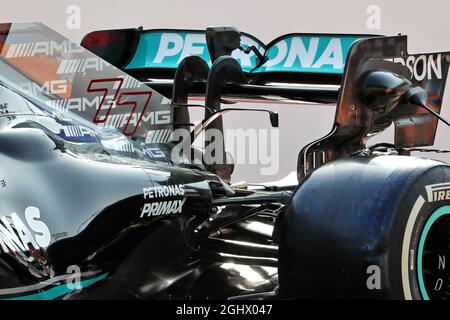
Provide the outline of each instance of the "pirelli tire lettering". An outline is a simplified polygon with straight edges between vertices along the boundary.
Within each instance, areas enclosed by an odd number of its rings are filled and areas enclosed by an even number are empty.
[[[429,185],[425,187],[427,195],[427,201],[430,202],[435,202],[439,201],[450,200],[450,182],[448,183],[441,183],[437,184]]]
[[[33,247],[36,251],[49,246],[51,240],[51,236],[49,228],[42,220],[40,210],[35,207],[31,206],[26,208],[24,214],[25,222],[20,218],[18,214],[14,212],[8,215],[2,216],[0,219],[0,243],[1,253],[6,253],[29,252]]]
[[[166,215],[178,214],[182,213],[183,207],[186,201],[185,193],[185,189],[184,185],[181,184],[177,185],[171,185],[154,187],[144,188],[143,193],[144,200],[154,200],[150,202],[146,202],[143,206],[140,217],[142,218]],[[162,198],[165,199],[169,198],[171,200],[161,200]]]

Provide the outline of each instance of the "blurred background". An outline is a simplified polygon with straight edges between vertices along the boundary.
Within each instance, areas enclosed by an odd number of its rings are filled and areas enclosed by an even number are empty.
[[[38,21],[46,24],[78,44],[84,35],[92,30],[125,28],[142,26],[146,29],[165,28],[203,29],[211,25],[233,25],[242,31],[250,33],[266,43],[283,34],[294,32],[329,33],[362,33],[392,35],[400,33],[409,35],[409,53],[441,51],[450,51],[450,28],[448,22],[448,13],[450,9],[450,2],[443,0],[414,1],[364,0],[310,0],[247,1],[233,0],[224,1],[214,0],[167,0],[159,1],[137,0],[57,0],[46,0],[34,1],[16,0],[3,3],[0,13],[0,22],[25,22]],[[262,175],[258,164],[241,164],[237,165],[233,180],[262,182],[281,179],[296,169],[297,157],[300,150],[304,145],[328,133],[332,126],[335,109],[334,105],[280,105],[266,106],[280,113],[279,145],[274,149],[278,168],[272,175]],[[224,122],[226,128],[269,128],[269,123],[266,114],[239,113],[225,115]],[[439,123],[435,146],[439,148],[450,148],[450,129]],[[450,96],[448,91],[444,97],[442,115],[450,119]],[[392,128],[372,140],[392,142],[393,132]],[[450,161],[450,156],[421,152],[421,156]],[[264,105],[246,104],[245,107],[265,107]]]

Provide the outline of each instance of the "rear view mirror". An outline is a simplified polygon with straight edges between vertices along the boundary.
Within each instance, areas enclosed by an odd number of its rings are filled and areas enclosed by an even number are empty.
[[[401,76],[388,71],[376,70],[370,70],[361,76],[359,81],[358,92],[359,97],[366,106],[379,113],[386,113],[392,110],[399,102],[402,97],[412,85],[410,81]]]
[[[229,26],[220,26],[218,27],[208,27],[206,30],[206,39],[208,50],[210,54],[211,61],[213,62],[221,56],[227,55],[231,55],[232,52],[240,47],[241,38],[241,34],[235,27]]]

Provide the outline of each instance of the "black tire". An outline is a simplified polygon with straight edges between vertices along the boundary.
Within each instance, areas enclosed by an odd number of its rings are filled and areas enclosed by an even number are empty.
[[[319,168],[303,181],[295,193],[285,215],[281,218],[279,230],[279,265],[280,295],[285,298],[366,299],[397,299],[450,298],[448,290],[450,271],[450,261],[445,266],[445,259],[450,259],[450,190],[450,167],[443,163],[419,158],[400,156],[380,156],[374,157],[358,156],[332,162]],[[419,270],[419,260],[423,262],[423,269]],[[441,290],[434,291],[435,287]]]

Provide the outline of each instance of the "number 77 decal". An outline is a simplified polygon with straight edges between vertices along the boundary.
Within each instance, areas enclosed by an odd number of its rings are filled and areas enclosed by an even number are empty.
[[[96,79],[91,81],[87,89],[87,92],[92,93],[100,92],[102,95],[101,101],[97,110],[93,118],[93,123],[97,124],[102,123],[106,124],[114,105],[118,107],[123,106],[131,106],[130,114],[128,115],[128,119],[123,129],[123,133],[128,136],[131,136],[135,134],[140,124],[149,104],[152,95],[152,91],[134,92],[133,91],[127,92],[120,92],[123,84],[124,78],[110,78],[108,79]],[[140,109],[140,114],[135,127],[132,131],[127,129],[134,114],[138,112]],[[109,104],[105,105],[105,101],[108,97],[111,99]],[[111,90],[114,94],[109,94]]]
[[[123,130],[123,133],[128,136],[133,136],[136,132],[140,124],[145,112],[147,108],[152,95],[151,90],[146,92],[126,92],[121,94],[117,102],[117,106],[131,106],[131,110],[126,124]],[[138,107],[138,102],[142,102],[145,100],[143,107],[135,127],[132,132],[128,132],[128,127],[132,117]],[[145,97],[142,99],[136,100],[126,99],[129,97],[134,97],[135,99],[139,96]]]

